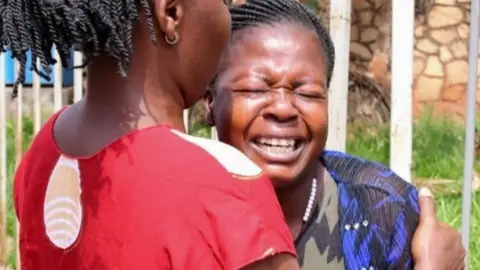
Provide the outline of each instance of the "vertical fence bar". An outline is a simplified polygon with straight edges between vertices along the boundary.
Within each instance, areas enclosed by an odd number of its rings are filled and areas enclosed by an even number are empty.
[[[14,134],[15,142],[15,166],[17,169],[20,163],[23,153],[23,87],[21,84],[18,89],[17,97],[15,101],[16,105],[15,130],[15,136]],[[15,229],[16,233],[15,238],[16,249],[15,247],[16,257],[16,269],[19,270],[21,269],[20,259],[19,244],[19,223],[17,219]],[[19,68],[20,67],[18,61],[15,61],[15,78],[19,77],[18,76]]]
[[[33,102],[33,120],[34,134],[38,133],[41,127],[41,119],[40,100],[40,89],[41,85],[40,76],[34,72],[32,72]],[[34,64],[38,67],[38,61]],[[32,61],[37,61],[34,59],[32,59]]]
[[[327,148],[333,150],[344,151],[346,147],[346,135],[348,96],[349,56],[350,52],[351,0],[337,0],[335,1],[330,1],[330,31],[335,48],[335,65],[332,79],[330,87],[333,91],[329,92],[329,133],[327,141]]]
[[[218,140],[218,134],[216,128],[217,127],[211,127],[211,139],[216,140]]]
[[[39,75],[34,72],[32,72],[33,102],[33,116],[34,124],[33,122],[34,130],[34,134],[36,135],[40,130],[42,123],[41,117],[40,100],[40,93],[41,83]],[[17,262],[18,263],[19,261],[19,255],[18,253]],[[18,269],[20,269],[20,264],[17,264]],[[36,62],[37,68],[38,66],[38,62]],[[36,59],[32,59],[33,62]]]
[[[74,74],[74,102],[76,102],[82,99],[83,95],[83,69],[79,68],[77,68],[73,70]],[[79,66],[83,65],[83,56],[81,52],[74,51],[74,66]]]
[[[54,111],[56,112],[62,108],[62,98],[63,76],[63,68],[61,64],[60,57],[57,50],[55,48],[54,53],[54,57],[57,61],[57,63],[54,67],[54,87],[53,91],[54,91],[53,95],[54,105]]]
[[[412,144],[412,103],[413,61],[414,33],[414,0],[392,0],[392,44],[391,91],[391,112],[390,135],[390,166],[392,170],[408,182],[411,182]]]
[[[15,110],[16,108],[15,115],[16,115],[15,120],[15,157],[16,167],[18,167],[23,154],[23,89],[23,85],[20,85],[18,88],[17,98],[15,100],[15,105],[16,103]],[[18,61],[15,61],[15,77],[17,79],[19,70],[19,65]]]
[[[462,243],[466,249],[466,269],[468,269],[468,264],[471,223],[472,193],[472,180],[474,176],[473,171],[475,158],[474,154],[475,144],[476,105],[477,71],[478,67],[477,60],[478,60],[479,16],[480,9],[478,0],[472,0],[471,4],[469,41],[469,54],[468,59],[469,63],[467,92],[466,96],[467,100],[465,143],[464,174],[463,182],[462,215]]]
[[[189,129],[190,125],[189,120],[189,109],[185,109],[183,112],[183,118],[185,129],[185,133],[188,134],[189,134]]]
[[[7,143],[6,138],[6,89],[5,82],[6,84],[5,72],[6,68],[5,61],[5,54],[0,52],[0,267],[5,266],[8,258],[6,226],[7,217],[7,185],[6,156]]]

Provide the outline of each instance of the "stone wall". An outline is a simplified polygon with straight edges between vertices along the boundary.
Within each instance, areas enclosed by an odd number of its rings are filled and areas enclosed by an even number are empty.
[[[463,116],[465,112],[466,94],[468,75],[468,45],[470,0],[437,0],[425,21],[417,23],[415,30],[416,39],[414,60],[415,98],[416,104],[419,109],[425,104],[433,104],[435,109],[444,113]],[[477,105],[480,103],[480,95],[477,94]],[[480,88],[477,84],[477,93]]]
[[[416,113],[422,112],[426,107],[431,107],[437,112],[459,117],[463,117],[465,109],[465,98],[468,75],[468,45],[470,0],[434,0],[423,14],[417,14],[415,29],[414,75],[414,105]],[[352,68],[365,72],[375,79],[378,83],[388,89],[390,82],[390,33],[391,5],[381,0],[354,0],[352,10],[351,47],[351,62]],[[480,104],[480,83],[477,87],[477,104]]]

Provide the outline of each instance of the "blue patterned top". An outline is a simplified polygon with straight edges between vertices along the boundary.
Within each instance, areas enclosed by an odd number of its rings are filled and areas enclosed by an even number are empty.
[[[354,270],[413,269],[413,265],[410,246],[413,234],[418,224],[419,215],[418,196],[416,188],[403,180],[389,169],[380,164],[339,152],[331,151],[324,151],[319,159],[334,181],[328,180],[324,183],[324,195],[302,234],[296,241],[296,245],[302,269],[343,269]]]

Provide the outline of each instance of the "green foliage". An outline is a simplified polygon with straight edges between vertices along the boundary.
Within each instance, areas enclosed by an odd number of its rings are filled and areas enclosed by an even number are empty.
[[[304,4],[305,5],[315,11],[317,10],[317,0],[305,0],[307,1],[302,1]]]
[[[413,128],[413,171],[414,177],[429,178],[441,178],[458,180],[455,184],[459,190],[462,184],[464,157],[464,141],[465,131],[463,126],[448,119],[437,119],[428,113],[415,122]],[[360,126],[351,126],[349,130],[347,149],[349,153],[382,163],[389,166],[390,133],[389,126],[381,126],[372,131]],[[448,194],[436,193],[437,212],[439,219],[459,229],[461,225],[462,201],[461,194]],[[473,198],[470,251],[470,269],[480,269],[480,193],[475,193]],[[480,160],[475,163],[476,171],[480,168]]]
[[[439,178],[456,179],[460,180],[463,176],[464,140],[465,133],[463,126],[448,119],[435,119],[430,114],[426,114],[415,122],[413,128],[413,171],[415,177],[430,178]],[[377,161],[388,166],[389,164],[390,132],[389,125],[378,127],[375,131],[370,131],[360,126],[354,126],[350,127],[349,138],[347,145],[347,151],[352,153],[359,154],[365,158]],[[480,168],[480,163],[477,162],[476,168]]]
[[[15,170],[16,163],[15,158],[15,127],[13,122],[9,121],[6,126],[7,142],[7,172],[11,181]],[[24,118],[23,121],[22,135],[22,139],[23,149],[27,149],[30,143],[33,136],[33,123],[32,119],[28,118]],[[15,229],[16,217],[14,211],[13,200],[9,200],[7,204],[8,209],[7,222],[7,235],[13,238],[15,235]],[[8,262],[11,267],[15,267],[15,253],[13,252],[9,255]],[[7,195],[9,198],[13,198],[12,189],[12,184],[9,184],[7,190]]]

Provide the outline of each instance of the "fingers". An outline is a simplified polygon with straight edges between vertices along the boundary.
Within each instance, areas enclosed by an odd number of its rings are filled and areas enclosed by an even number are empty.
[[[435,203],[434,201],[432,192],[427,188],[426,187],[422,187],[419,191],[419,195],[420,217],[420,223],[429,222],[436,222],[437,220],[436,216]]]
[[[454,261],[456,261],[456,263],[457,267],[451,268],[453,269],[464,270],[466,266],[465,257],[466,259],[466,250],[464,246],[462,245],[461,240],[461,234],[455,231],[456,241],[454,241],[451,245],[452,247],[451,252],[453,252],[453,254],[458,254]],[[453,232],[454,231],[451,227],[447,229],[451,232]],[[448,235],[448,232],[444,232],[447,233]]]
[[[437,222],[438,228],[440,228],[442,231],[442,235],[448,238],[454,243],[457,245],[462,247],[463,249],[461,233],[457,230],[448,224],[446,223],[441,222]]]
[[[466,255],[467,254],[466,249],[461,242],[461,238],[460,241],[458,243],[459,248],[461,251],[461,255],[462,261],[465,261]]]
[[[462,256],[461,260],[462,258],[462,260],[457,263],[457,267],[456,268],[452,268],[452,269],[456,269],[461,270],[466,269],[465,256],[466,255]]]

